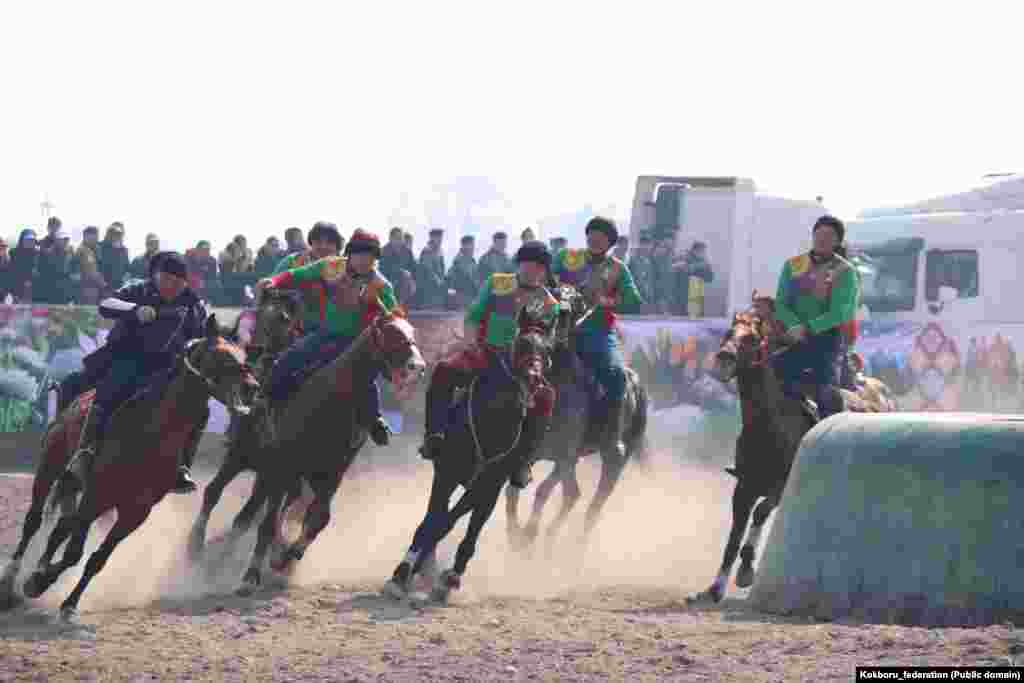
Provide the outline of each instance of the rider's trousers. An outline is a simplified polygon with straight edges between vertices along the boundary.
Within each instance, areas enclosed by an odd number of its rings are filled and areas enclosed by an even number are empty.
[[[841,410],[841,406],[836,406],[833,393],[833,386],[839,383],[837,360],[841,347],[841,340],[838,328],[821,334],[809,335],[794,347],[773,359],[773,366],[784,386],[791,392],[800,381],[805,370],[810,370],[811,380],[815,386],[819,415],[823,419]]]

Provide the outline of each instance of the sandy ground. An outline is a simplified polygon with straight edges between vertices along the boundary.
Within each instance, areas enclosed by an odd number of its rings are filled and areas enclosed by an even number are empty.
[[[243,571],[254,534],[221,567],[190,567],[183,557],[185,536],[200,503],[199,495],[167,497],[142,529],[122,544],[83,598],[79,623],[65,626],[56,617],[56,608],[78,577],[71,573],[40,599],[0,614],[0,681],[127,680],[302,681],[673,680],[750,681],[852,680],[854,665],[875,663],[1006,665],[1024,646],[1009,625],[977,629],[925,629],[815,621],[758,614],[746,608],[736,587],[722,606],[687,608],[684,596],[705,587],[716,570],[728,521],[730,480],[720,469],[674,463],[662,452],[650,473],[629,469],[589,547],[580,555],[573,540],[582,523],[583,503],[549,557],[540,547],[531,559],[510,552],[504,532],[504,498],[485,532],[461,589],[448,606],[396,603],[378,592],[405,549],[425,508],[431,466],[409,456],[401,465],[373,466],[365,458],[344,483],[334,504],[332,523],[288,578],[278,577],[264,590],[244,599],[232,593]],[[0,567],[12,551],[28,501],[30,477],[0,476]],[[246,477],[231,486],[211,524],[211,535],[225,527],[252,485]],[[584,466],[581,473],[586,502],[596,482],[596,468]],[[453,542],[442,547],[442,558],[453,555]],[[384,461],[390,454],[378,451],[371,460]],[[460,540],[464,524],[453,535]]]

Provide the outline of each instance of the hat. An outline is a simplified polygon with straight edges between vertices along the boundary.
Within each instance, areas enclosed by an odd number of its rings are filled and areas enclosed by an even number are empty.
[[[827,226],[832,228],[835,232],[837,236],[838,242],[842,243],[844,241],[845,231],[845,227],[842,221],[836,217],[831,215],[823,215],[817,219],[812,228],[812,234],[821,226]]]
[[[310,231],[307,240],[311,246],[314,241],[323,240],[334,242],[336,249],[340,249],[342,245],[342,238],[339,230],[335,223],[325,221],[317,221]]]
[[[460,243],[465,244],[475,243],[475,237],[472,235],[466,235],[461,238]]]
[[[613,246],[617,243],[619,235],[617,228],[613,220],[600,216],[594,216],[587,224],[585,230],[585,234],[589,234],[592,230],[602,232],[609,238],[609,246]]]
[[[493,238],[494,240],[503,239],[507,239],[507,234],[503,231],[498,231],[493,234]]]
[[[159,252],[151,258],[149,271],[152,276],[158,271],[163,272],[183,278],[187,278],[188,274],[188,267],[185,258],[177,252],[173,251],[167,251],[163,252]]]
[[[438,236],[443,235],[444,231],[445,230],[438,228],[434,228],[436,229],[431,229],[429,232],[429,236]]]
[[[345,247],[345,256],[352,254],[370,252],[379,258],[381,253],[380,238],[374,233],[359,228],[354,232]]]
[[[159,242],[159,238],[157,234],[153,233],[150,233],[146,235],[145,239],[146,243],[148,243],[154,241]]]
[[[517,263],[528,261],[538,263],[546,267],[550,267],[551,263],[551,254],[549,248],[544,242],[537,240],[525,242],[518,250],[515,259]]]

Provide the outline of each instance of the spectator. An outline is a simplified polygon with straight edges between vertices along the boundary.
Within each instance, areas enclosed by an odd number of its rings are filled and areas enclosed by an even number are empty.
[[[628,237],[624,235],[620,235],[618,240],[615,245],[613,255],[625,263],[628,261]]]
[[[536,239],[535,233],[531,227],[526,227],[521,233],[521,242],[524,244],[528,242],[535,241]]]
[[[102,293],[107,287],[107,283],[99,269],[98,255],[99,243],[98,228],[94,226],[87,226],[83,232],[83,241],[77,250],[71,268],[71,278],[73,285],[77,285],[78,289],[77,302],[84,305],[98,305]]]
[[[512,261],[507,255],[507,233],[500,231],[493,234],[491,247],[480,259],[477,273],[480,286],[492,273],[510,273],[515,272],[515,267]]]
[[[160,250],[160,244],[159,237],[153,233],[146,235],[145,252],[133,260],[129,267],[129,273],[132,278],[141,280],[145,280],[149,277],[151,260]]]
[[[220,291],[218,276],[217,261],[211,254],[211,243],[206,240],[200,240],[194,249],[188,251],[185,256],[189,270],[189,283],[194,292],[203,300],[219,303]]]
[[[68,232],[58,227],[56,231],[48,235],[40,244],[40,250],[38,270],[39,274],[33,287],[35,301],[48,304],[68,304],[74,297],[71,280],[72,263],[75,255],[70,243],[70,236]]]
[[[284,232],[286,242],[285,251],[286,256],[298,253],[303,253],[306,249],[306,245],[303,239],[303,233],[298,227],[291,227]]]
[[[56,236],[57,232],[62,228],[62,222],[57,216],[50,216],[47,221],[47,236],[41,240],[39,247],[41,255],[45,254],[55,246],[57,241]]]
[[[410,257],[415,261],[414,250],[414,238],[412,232],[404,232],[404,243]]]
[[[654,271],[651,252],[651,238],[646,232],[641,232],[638,245],[630,252],[628,267],[644,302],[636,312],[653,312],[654,295],[653,290],[653,275]]]
[[[454,302],[456,307],[464,307],[476,299],[478,291],[477,265],[474,254],[475,250],[475,238],[471,235],[465,235],[460,242],[460,250],[454,260],[448,272],[446,286],[455,291]]]
[[[39,252],[35,231],[31,229],[23,229],[19,237],[18,243],[11,253],[11,287],[14,298],[20,303],[28,303],[32,301],[32,282],[38,278]]]
[[[421,305],[426,308],[443,309],[447,303],[446,271],[443,254],[441,248],[443,237],[443,229],[430,229],[427,246],[421,252],[417,279]]]
[[[563,249],[567,248],[568,243],[567,238],[563,237],[554,237],[550,239],[550,247],[552,251],[552,255],[555,256]]]
[[[11,295],[11,260],[6,239],[0,237],[0,303],[5,303],[8,295]]]
[[[334,223],[327,221],[318,221],[313,225],[307,237],[309,247],[302,252],[289,254],[278,263],[273,272],[275,274],[312,263],[329,256],[335,256],[340,254],[342,240],[339,230]]]
[[[277,237],[272,236],[267,238],[266,242],[258,251],[256,260],[254,266],[255,273],[258,279],[268,277],[273,273],[274,269],[284,256],[283,250]]]
[[[407,247],[403,230],[395,226],[389,233],[389,242],[382,248],[379,269],[386,279],[392,283],[396,297],[400,303],[407,305],[412,301],[416,291],[416,286],[414,274],[416,269],[414,257]]]
[[[251,272],[254,268],[254,262],[252,252],[247,246],[246,238],[242,235],[236,235],[234,239],[228,244],[220,256],[220,270],[222,275],[226,273],[242,273]]]
[[[668,314],[678,299],[676,288],[675,274],[672,270],[672,264],[674,252],[674,237],[670,237],[654,241],[652,248],[652,283],[653,295],[652,299],[655,303],[656,313],[663,314]]]
[[[713,271],[707,259],[707,248],[705,242],[695,241],[691,247],[682,258],[675,261],[672,267],[676,274],[676,284],[677,298],[673,312],[677,311],[681,315],[691,314],[695,317],[703,317],[704,284],[712,282],[714,276]]]
[[[124,230],[120,223],[116,222],[109,226],[103,241],[101,242],[98,255],[100,271],[108,285],[108,292],[116,291],[122,287],[129,268],[130,262],[128,251],[123,245]]]

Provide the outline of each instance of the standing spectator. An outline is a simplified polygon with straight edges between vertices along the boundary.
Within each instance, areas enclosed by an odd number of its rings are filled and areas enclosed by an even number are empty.
[[[285,238],[285,255],[290,255],[306,251],[306,245],[303,240],[303,233],[298,227],[291,227],[286,230],[284,234]]]
[[[521,240],[522,244],[526,244],[528,242],[536,241],[536,237],[534,232],[531,227],[526,227],[521,233]]]
[[[414,246],[414,235],[410,232],[404,232],[404,243],[409,255],[415,263]]]
[[[211,243],[206,240],[200,240],[194,249],[188,251],[185,256],[188,267],[190,288],[202,299],[214,303],[214,299],[219,299],[220,291],[218,277],[217,261],[211,254]]]
[[[644,301],[636,312],[649,312],[654,301],[653,282],[654,268],[651,253],[651,240],[647,232],[641,232],[638,245],[631,251],[628,263],[628,267],[633,276],[634,282]]]
[[[714,276],[713,271],[707,259],[707,248],[705,242],[695,241],[691,247],[681,259],[676,260],[673,264],[673,269],[676,274],[676,290],[678,294],[678,299],[675,303],[675,310],[681,315],[692,314],[693,317],[703,317],[704,284],[712,282]]]
[[[447,299],[446,270],[442,250],[443,230],[435,228],[429,231],[428,245],[422,250],[419,262],[418,279],[418,288],[420,292],[420,303],[425,308],[440,309],[446,307]]]
[[[56,236],[57,232],[62,228],[62,222],[57,216],[52,216],[48,218],[46,228],[47,232],[47,236],[40,241],[39,247],[41,255],[45,254],[55,246],[57,241]]]
[[[327,221],[317,221],[307,235],[308,248],[301,252],[288,254],[278,263],[273,272],[275,274],[306,265],[330,256],[336,256],[340,254],[342,240],[340,232],[334,223]]]
[[[652,247],[652,281],[653,299],[657,314],[667,314],[672,310],[677,299],[675,274],[672,268],[672,264],[674,248],[674,239],[670,237],[654,241]]]
[[[500,231],[493,234],[491,247],[480,259],[477,273],[479,282],[481,286],[492,273],[510,273],[515,272],[515,266],[507,254],[507,233]]]
[[[108,292],[112,293],[122,287],[130,264],[130,258],[127,250],[123,244],[124,231],[120,223],[115,222],[110,225],[103,240],[100,245],[98,256],[100,270],[108,286]]]
[[[99,247],[98,227],[88,225],[83,232],[83,241],[76,251],[75,258],[72,263],[71,274],[72,283],[78,287],[77,298],[78,303],[85,305],[97,305],[103,292],[107,287],[107,283],[99,269],[98,253]]]
[[[254,263],[251,251],[248,249],[245,237],[238,234],[225,248],[219,257],[221,283],[226,305],[241,306],[245,304],[245,285],[254,286],[256,279],[253,273]]]
[[[414,273],[416,269],[415,259],[406,246],[405,235],[400,227],[393,227],[389,233],[389,242],[382,248],[379,269],[386,279],[391,282],[399,302],[407,305],[414,299],[416,288]]]
[[[8,295],[11,294],[11,260],[6,239],[0,237],[0,303],[5,303]]]
[[[160,242],[158,236],[153,233],[146,235],[145,252],[133,260],[129,267],[129,273],[132,278],[143,280],[148,279],[150,272],[150,266],[152,258],[160,251]]]
[[[278,237],[272,236],[267,238],[266,242],[258,251],[256,260],[254,266],[255,273],[258,279],[268,277],[272,274],[276,266],[284,256]]]
[[[55,232],[47,236],[40,244],[38,274],[33,287],[35,301],[48,304],[68,304],[74,295],[71,285],[71,270],[75,255],[70,243],[70,234],[59,227]]]
[[[33,299],[32,285],[38,276],[39,252],[35,231],[31,229],[23,229],[19,237],[18,243],[11,253],[11,262],[12,294],[19,303],[30,303]]]
[[[475,250],[475,239],[473,235],[465,235],[460,242],[460,250],[453,261],[447,275],[447,287],[455,291],[455,306],[459,308],[463,307],[476,300],[478,290],[477,265],[474,254]]]
[[[549,239],[550,247],[553,255],[557,255],[561,250],[567,248],[568,244],[567,238],[559,236]]]
[[[628,244],[628,237],[622,234],[615,245],[613,255],[625,263],[627,259],[629,247]]]

